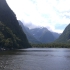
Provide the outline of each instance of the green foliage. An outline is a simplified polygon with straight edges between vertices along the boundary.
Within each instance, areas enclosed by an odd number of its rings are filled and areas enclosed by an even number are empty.
[[[6,1],[7,0],[0,0],[0,22],[1,20],[0,25],[0,37],[1,35],[0,40],[0,47],[12,49],[13,47],[14,49],[21,48],[27,48],[32,46],[29,44],[27,39],[26,36],[22,30],[22,29],[19,25],[18,20],[17,22],[16,15],[14,13],[7,4]]]
[[[70,48],[70,44],[65,44],[67,43],[63,44],[65,43],[51,43],[49,44],[31,44],[33,48]]]
[[[54,42],[56,43],[70,43],[70,23],[65,29],[58,39]]]
[[[2,32],[0,32],[0,42],[3,38],[4,40],[4,34],[3,36]]]
[[[21,42],[22,42],[21,39],[20,39],[15,35],[11,29],[6,26],[1,22],[0,23],[0,47],[2,48],[9,49],[13,49],[20,48]]]

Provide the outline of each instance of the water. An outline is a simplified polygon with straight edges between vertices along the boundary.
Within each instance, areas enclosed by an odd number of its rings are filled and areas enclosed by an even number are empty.
[[[25,49],[13,51],[6,51],[0,52],[0,70],[70,70],[70,49],[62,48],[64,49],[60,48],[28,48],[30,49]]]

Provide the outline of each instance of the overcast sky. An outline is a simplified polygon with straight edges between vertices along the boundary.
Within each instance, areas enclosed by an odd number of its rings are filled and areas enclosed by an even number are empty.
[[[61,33],[64,29],[70,22],[70,0],[6,0],[8,4],[15,13],[17,17],[17,19],[22,20],[30,27],[39,26],[44,26],[50,29],[51,30]]]

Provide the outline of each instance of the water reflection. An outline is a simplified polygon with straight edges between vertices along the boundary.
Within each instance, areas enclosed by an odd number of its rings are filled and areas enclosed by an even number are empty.
[[[46,48],[48,49],[44,48],[45,49],[41,48],[30,48],[28,49],[17,50],[11,51],[1,51],[0,54],[0,69],[3,70],[70,70],[70,49],[65,49],[67,48],[61,49],[63,48],[56,48],[58,49],[54,48]]]

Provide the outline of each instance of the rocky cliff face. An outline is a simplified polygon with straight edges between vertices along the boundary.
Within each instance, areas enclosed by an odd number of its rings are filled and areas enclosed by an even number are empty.
[[[18,20],[17,22],[16,15],[14,13],[7,4],[6,1],[7,0],[0,0],[0,21],[6,26],[11,29],[14,34],[21,40],[21,43],[19,44],[20,48],[22,45],[22,49],[23,48],[31,47],[30,44],[29,44],[27,39],[26,36],[22,30],[22,29],[19,25]],[[21,46],[20,47],[20,45],[21,45]]]

